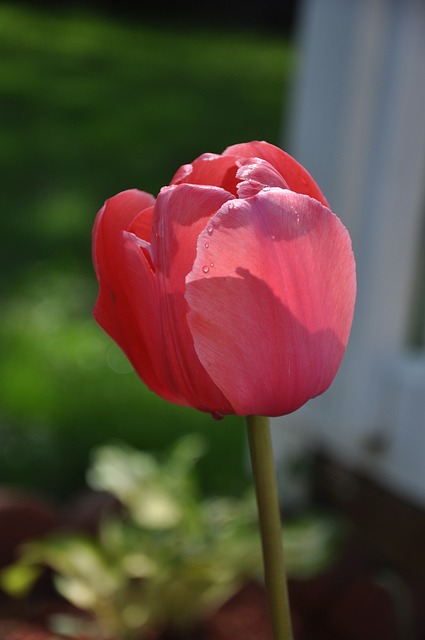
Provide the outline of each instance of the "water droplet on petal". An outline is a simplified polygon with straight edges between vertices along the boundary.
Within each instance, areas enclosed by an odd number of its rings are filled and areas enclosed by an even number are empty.
[[[206,264],[202,269],[203,273],[207,274],[209,272],[209,268]]]
[[[271,187],[269,185],[265,185],[262,190],[265,191],[269,191]]]
[[[210,267],[214,267],[214,262],[210,262]]]
[[[213,231],[213,227],[212,225],[208,225],[207,228],[207,233],[210,235],[212,235]]]
[[[209,243],[207,242],[206,241],[204,245],[205,247],[206,248],[208,249],[209,247]]]

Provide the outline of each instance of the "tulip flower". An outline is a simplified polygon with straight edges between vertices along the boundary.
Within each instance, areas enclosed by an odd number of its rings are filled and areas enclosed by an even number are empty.
[[[219,415],[234,414],[247,416],[247,429],[260,522],[265,579],[275,640],[292,640],[292,634],[281,538],[281,527],[268,417],[292,412],[328,388],[336,374],[345,351],[352,322],[356,290],[355,265],[349,235],[306,170],[285,152],[265,142],[252,142],[229,147],[221,154],[205,154],[179,169],[168,186],[162,188],[157,198],[138,190],[125,191],[109,199],[97,215],[93,233],[93,259],[100,291],[94,312],[97,322],[121,347],[146,385],[166,400]]]
[[[99,284],[99,295],[94,312],[96,320],[121,347],[146,385],[165,400],[216,414],[279,416],[291,412],[327,389],[338,371],[349,338],[355,299],[355,266],[349,235],[306,170],[284,151],[263,141],[230,146],[221,154],[205,154],[178,170],[168,186],[162,188],[157,198],[133,188],[109,199],[97,215],[93,235],[93,258]]]

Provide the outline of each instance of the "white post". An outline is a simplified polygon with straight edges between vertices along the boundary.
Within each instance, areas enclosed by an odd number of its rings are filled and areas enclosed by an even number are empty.
[[[412,425],[403,425],[405,437],[417,438],[421,429],[425,433],[425,367],[414,365],[405,376],[406,338],[410,319],[413,288],[418,266],[419,234],[424,213],[425,151],[425,1],[417,0],[305,0],[301,17],[300,62],[298,85],[295,90],[288,150],[307,168],[320,185],[334,210],[349,228],[353,241],[358,271],[358,296],[351,340],[340,372],[331,389],[285,422],[308,430],[309,434],[350,462],[420,495],[425,502],[425,464],[419,478],[417,468],[392,471],[399,445],[400,416],[409,414]],[[388,440],[389,448],[377,457],[368,450],[376,435]],[[416,410],[407,411],[404,400],[414,387]],[[425,353],[414,356],[425,364]],[[422,442],[425,460],[425,435]]]

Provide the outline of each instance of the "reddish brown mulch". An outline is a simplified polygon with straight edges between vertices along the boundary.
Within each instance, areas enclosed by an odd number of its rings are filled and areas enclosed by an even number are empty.
[[[292,598],[292,618],[295,640],[402,640],[425,640],[424,607],[424,591],[411,589],[407,583],[403,592],[402,602],[373,576],[359,571],[352,581],[345,582],[337,572],[332,575],[327,575],[315,580],[290,583],[290,594]],[[249,584],[224,605],[220,610],[200,627],[182,635],[171,633],[153,634],[145,640],[273,640],[271,632],[264,590],[258,584]],[[41,609],[38,616],[35,608],[30,611],[21,610],[21,618],[8,616],[0,618],[0,640],[64,640],[61,636],[49,632],[43,622],[46,612]],[[78,635],[71,640],[94,640],[86,636]],[[401,609],[400,619],[400,604],[404,604],[405,610]]]
[[[290,581],[289,588],[295,640],[412,640],[425,640],[425,584],[393,568],[379,565],[376,559],[367,555],[362,545],[349,544],[333,568],[315,579]],[[95,530],[98,517],[105,506],[105,496],[87,497],[64,517],[38,499],[0,488],[0,568],[13,560],[21,542],[70,524],[90,530]],[[145,640],[272,640],[265,593],[259,584],[248,584],[200,627],[179,637],[172,633],[153,634]],[[47,575],[45,581],[40,583],[29,602],[12,601],[0,592],[0,640],[64,640],[46,629],[49,615],[57,609],[63,610],[64,603],[52,598],[53,592]],[[81,635],[67,640],[94,640]]]
[[[272,640],[272,635],[264,589],[256,584],[249,584],[231,599],[213,616],[205,627],[205,634],[202,640]]]
[[[0,620],[0,638],[3,640],[63,640],[60,637],[47,631],[44,626],[34,623],[29,623],[13,619]]]

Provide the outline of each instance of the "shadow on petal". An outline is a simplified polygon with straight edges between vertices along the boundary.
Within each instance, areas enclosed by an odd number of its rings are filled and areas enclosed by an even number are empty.
[[[239,416],[253,414],[275,416],[293,412],[310,399],[324,392],[330,385],[339,367],[346,347],[338,338],[334,329],[335,317],[330,318],[329,326],[321,326],[315,331],[308,330],[274,294],[267,284],[254,276],[246,269],[237,269],[237,277],[206,277],[188,282],[186,296],[190,309],[188,320],[198,357],[208,373],[230,402]]]

